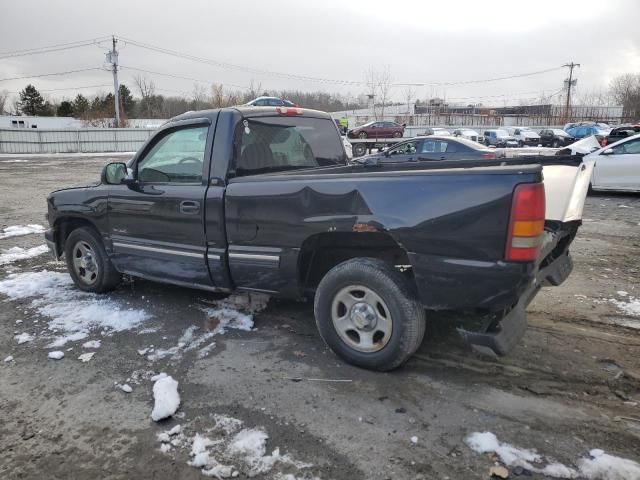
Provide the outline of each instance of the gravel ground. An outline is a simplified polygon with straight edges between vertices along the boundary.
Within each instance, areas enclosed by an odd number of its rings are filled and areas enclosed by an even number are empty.
[[[544,289],[529,307],[530,328],[520,346],[507,358],[489,359],[471,353],[458,340],[447,315],[430,316],[426,340],[417,354],[402,369],[381,375],[346,365],[325,348],[315,329],[311,305],[271,299],[266,309],[256,314],[254,331],[231,330],[211,338],[216,344],[202,359],[195,349],[154,361],[137,350],[171,348],[190,326],[207,333],[215,326],[203,309],[218,299],[210,294],[135,279],[105,297],[113,305],[148,313],[149,318],[136,329],[102,335],[95,331],[86,339],[65,344],[63,360],[47,359],[46,318],[34,310],[31,299],[8,300],[0,293],[0,452],[0,478],[83,478],[189,479],[203,477],[199,469],[188,465],[190,444],[163,452],[156,435],[180,423],[185,438],[200,432],[219,442],[213,449],[229,444],[236,432],[221,430],[214,415],[226,415],[242,421],[246,429],[260,428],[267,434],[266,449],[289,455],[255,478],[284,479],[486,479],[496,457],[474,453],[463,441],[469,433],[489,431],[513,445],[531,449],[571,466],[593,447],[639,462],[640,454],[640,315],[628,310],[633,298],[640,299],[640,195],[601,194],[588,197],[583,224],[572,249],[576,269],[563,286]],[[58,187],[95,181],[109,157],[4,157],[0,158],[0,229],[11,225],[44,224],[45,196]],[[182,402],[177,417],[157,423],[150,419],[153,402],[151,374],[163,371],[177,379]],[[28,271],[65,271],[46,254],[0,266],[0,281]],[[40,234],[0,239],[0,251],[44,244]],[[253,474],[250,458],[232,449],[221,455],[237,467],[241,479]],[[101,339],[101,345],[88,363],[78,361],[83,341]],[[13,335],[24,332],[35,332],[35,340],[19,345]],[[114,383],[131,385],[132,393],[125,393]],[[11,354],[13,361],[1,362]]]

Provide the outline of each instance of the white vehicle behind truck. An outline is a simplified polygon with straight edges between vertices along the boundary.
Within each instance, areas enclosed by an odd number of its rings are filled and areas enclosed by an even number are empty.
[[[536,146],[540,145],[541,141],[540,135],[529,127],[509,127],[505,129],[515,138],[518,143],[519,147],[530,146]]]

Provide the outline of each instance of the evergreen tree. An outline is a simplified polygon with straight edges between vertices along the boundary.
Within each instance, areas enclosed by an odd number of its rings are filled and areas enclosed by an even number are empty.
[[[70,117],[74,115],[73,104],[69,101],[62,101],[58,107],[56,112],[58,117]]]
[[[129,88],[126,85],[122,84],[119,87],[119,92],[121,111],[125,116],[129,118],[134,115],[135,107],[135,101],[133,97]]]
[[[81,94],[78,94],[74,100],[72,106],[73,111],[76,116],[80,117],[87,113],[89,109],[89,102],[87,98]]]
[[[29,84],[19,94],[20,99],[18,105],[20,112],[25,115],[36,116],[45,114],[51,109],[49,104],[45,102],[44,98],[33,85]]]

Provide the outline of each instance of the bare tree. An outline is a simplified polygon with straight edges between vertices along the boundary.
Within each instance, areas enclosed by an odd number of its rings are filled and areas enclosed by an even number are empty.
[[[151,97],[155,95],[155,85],[153,81],[145,77],[140,75],[133,76],[133,78],[139,92],[143,100]]]
[[[224,86],[221,84],[212,83],[211,88],[211,95],[210,102],[214,108],[220,108],[228,106],[226,102],[225,95]]]
[[[613,79],[610,85],[610,93],[616,103],[623,106],[624,116],[638,118],[640,115],[640,74],[624,74]]]
[[[9,92],[6,90],[4,90],[0,92],[0,115],[3,115],[5,112],[5,108],[9,99]]]
[[[375,70],[374,68],[370,68],[366,73],[365,80],[369,97],[372,101],[374,118],[378,121],[378,113],[377,106],[380,105],[380,117],[384,119],[386,104],[389,102],[392,79],[389,66],[387,66],[380,70]]]
[[[206,88],[202,85],[194,84],[193,93],[192,92],[194,109],[199,110],[205,108],[207,101],[207,93]]]
[[[249,98],[250,96],[249,100],[253,99],[261,95],[262,94],[258,93],[262,91],[262,84],[259,82],[256,83],[253,78],[252,80],[251,78],[248,90]]]

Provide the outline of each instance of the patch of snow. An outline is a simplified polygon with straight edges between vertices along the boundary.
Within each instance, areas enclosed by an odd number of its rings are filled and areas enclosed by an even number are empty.
[[[154,406],[151,417],[155,422],[171,416],[176,412],[180,404],[180,399],[178,391],[178,382],[171,377],[166,375],[156,380],[153,388],[154,402]]]
[[[240,420],[226,415],[214,414],[213,416],[215,423],[214,430],[221,430],[227,435],[234,433],[242,428],[243,422]]]
[[[628,296],[628,292],[620,290],[620,291],[615,292],[620,296],[621,296],[625,297]]]
[[[632,316],[640,317],[640,299],[634,297],[628,296],[628,302],[614,299],[610,299],[610,302],[616,306],[621,312],[627,315]]]
[[[270,297],[264,294],[243,292],[231,295],[223,300],[208,302],[214,305],[213,307],[207,307],[202,309],[208,317],[210,322],[214,327],[213,332],[216,334],[224,334],[227,328],[249,331],[254,327],[253,316],[266,308]]]
[[[630,460],[615,456],[610,455],[599,449],[594,449],[589,452],[589,457],[581,459],[577,463],[581,475],[590,480],[640,480],[640,464]]]
[[[127,384],[122,384],[124,385],[120,385],[119,387],[123,392],[127,393],[131,393],[133,389],[132,388],[132,387]]]
[[[85,363],[89,362],[92,359],[96,352],[89,352],[87,353],[81,354],[77,359]]]
[[[56,336],[55,340],[47,345],[47,348],[56,348],[64,346],[67,343],[71,341],[76,341],[84,339],[89,335],[88,332],[80,331],[82,332],[77,332],[69,335],[57,337]]]
[[[18,342],[16,343],[21,344],[33,341],[36,337],[26,332],[22,333],[14,336],[14,339]]]
[[[3,229],[0,233],[0,239],[9,238],[9,237],[29,235],[29,234],[44,233],[45,231],[45,227],[41,225],[37,224],[30,224],[26,225],[9,226]]]
[[[410,440],[413,444],[417,444],[418,442],[418,437],[416,436],[412,436],[410,439]]]
[[[3,265],[17,261],[35,257],[43,254],[48,251],[48,247],[45,245],[35,247],[31,248],[13,247],[9,249],[5,250],[0,255],[0,265]]]
[[[105,297],[80,291],[74,285],[68,274],[44,270],[37,272],[30,272],[11,274],[0,282],[0,292],[6,295],[12,300],[32,299],[28,307],[35,309],[40,314],[49,318],[48,327],[50,331],[62,333],[54,341],[51,347],[61,346],[70,341],[86,338],[91,330],[98,329],[107,334],[136,328],[150,317],[144,310],[124,309],[115,301]]]
[[[506,466],[520,466],[537,473],[551,477],[565,479],[584,478],[588,480],[640,480],[640,464],[628,459],[610,455],[599,449],[594,449],[589,452],[589,457],[577,459],[577,470],[539,455],[535,450],[523,449],[498,441],[497,437],[492,432],[476,432],[471,434],[465,439],[465,443],[473,450],[479,453],[495,453]],[[529,462],[547,463],[542,469],[534,466]]]
[[[14,361],[14,357],[10,355],[6,357],[3,361],[3,362],[8,363]]]
[[[82,344],[82,347],[86,349],[95,349],[100,348],[101,344],[101,340],[92,340]]]
[[[60,359],[64,358],[64,352],[60,351],[52,351],[48,353],[48,358],[56,360],[60,360]]]

